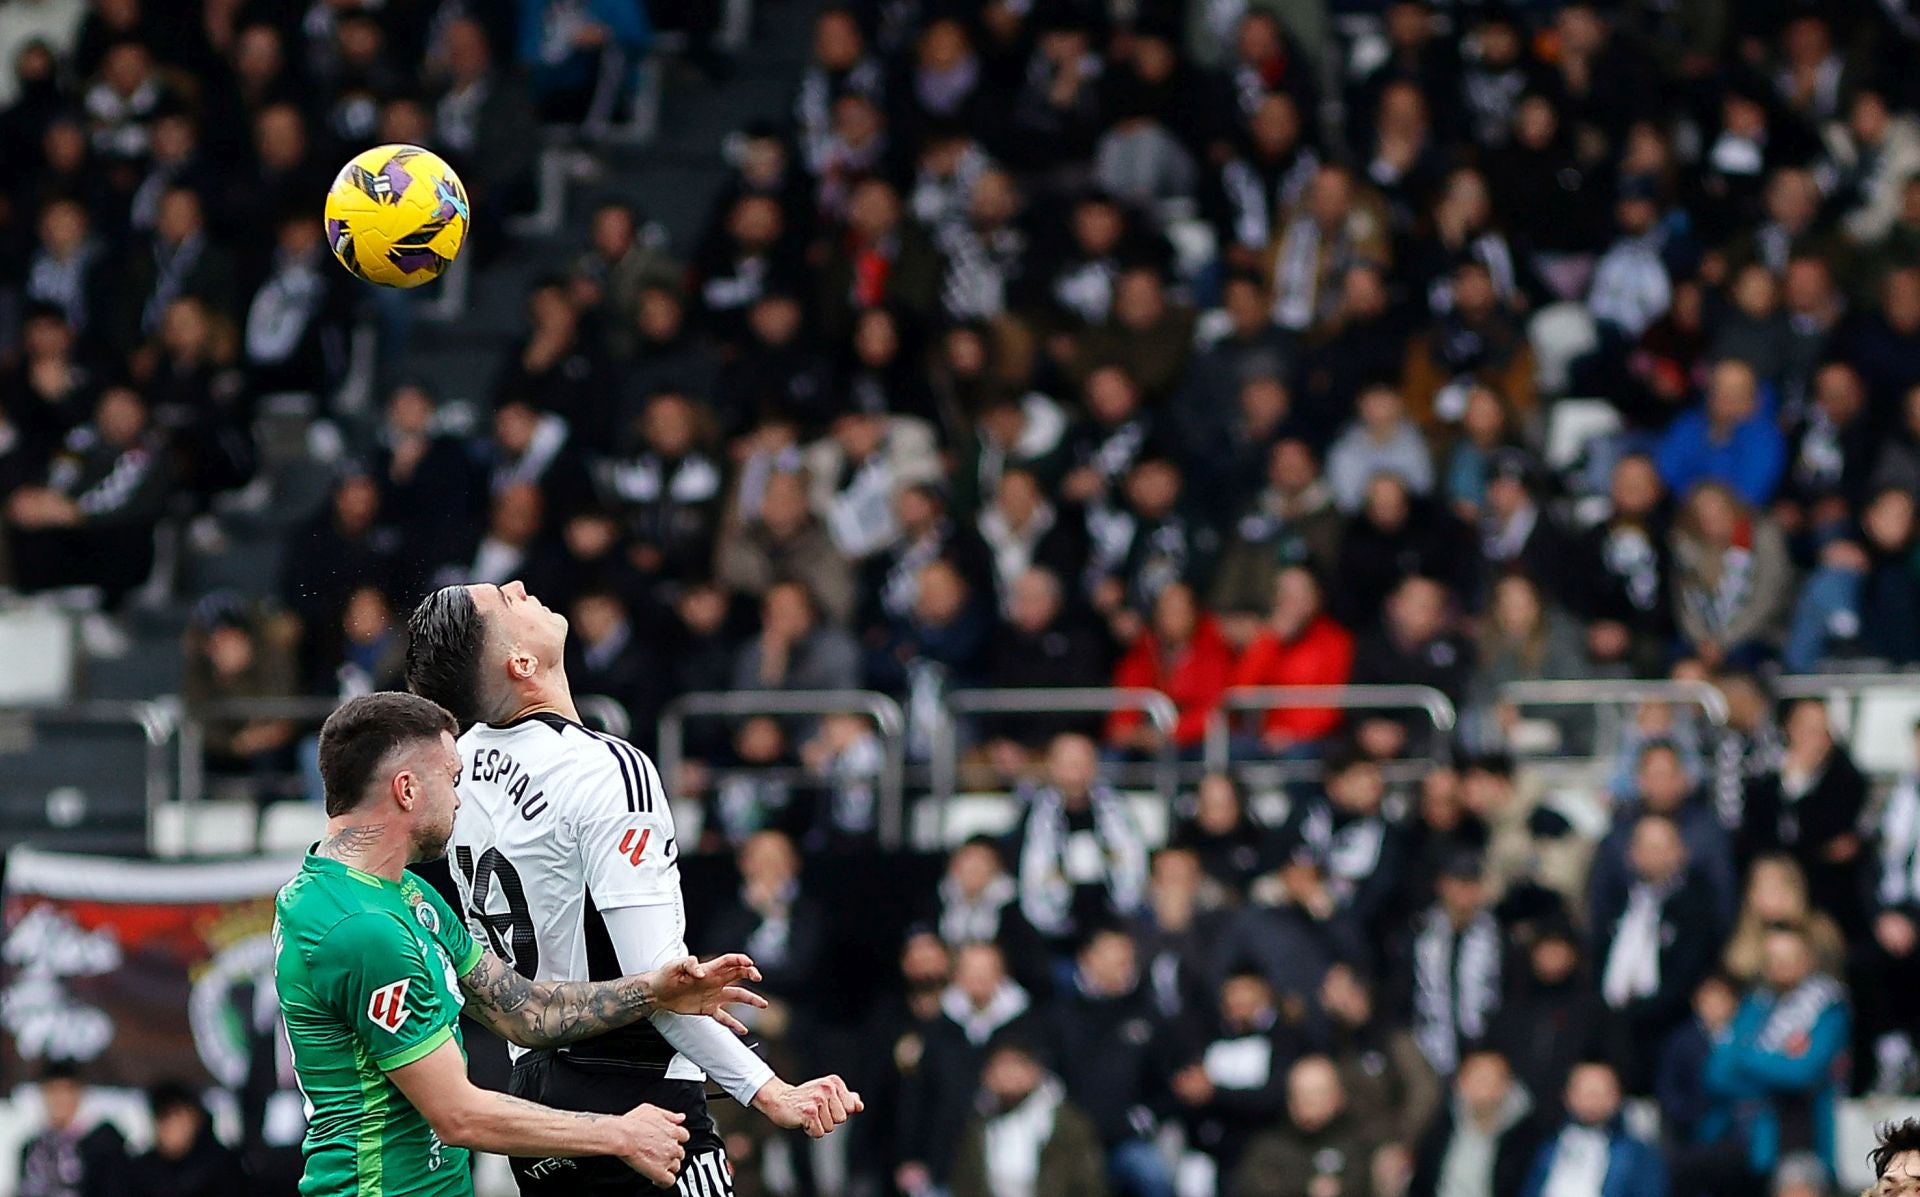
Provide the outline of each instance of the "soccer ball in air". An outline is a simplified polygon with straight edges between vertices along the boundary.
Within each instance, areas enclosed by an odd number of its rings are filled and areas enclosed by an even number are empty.
[[[468,199],[460,179],[440,157],[416,145],[390,144],[363,151],[342,168],[329,190],[325,205],[325,225],[332,252],[353,274],[374,284],[411,289],[439,276],[458,254],[468,230]]]

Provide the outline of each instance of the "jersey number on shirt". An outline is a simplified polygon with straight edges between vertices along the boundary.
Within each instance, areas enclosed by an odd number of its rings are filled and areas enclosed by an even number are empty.
[[[530,979],[537,975],[539,964],[538,942],[519,873],[497,848],[488,848],[476,861],[471,846],[455,846],[455,863],[468,882],[469,918],[482,927],[492,948],[520,974]],[[490,912],[496,881],[508,909],[505,913]]]

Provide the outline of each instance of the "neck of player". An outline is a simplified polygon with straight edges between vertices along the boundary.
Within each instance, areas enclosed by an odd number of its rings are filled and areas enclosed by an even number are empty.
[[[399,882],[411,860],[413,847],[410,836],[402,829],[390,823],[366,821],[366,815],[355,812],[329,818],[324,838],[315,849],[315,854],[337,860],[359,871]]]
[[[564,674],[556,667],[550,672],[543,672],[519,682],[515,686],[515,709],[504,722],[510,723],[544,713],[557,714],[575,723],[581,721]]]

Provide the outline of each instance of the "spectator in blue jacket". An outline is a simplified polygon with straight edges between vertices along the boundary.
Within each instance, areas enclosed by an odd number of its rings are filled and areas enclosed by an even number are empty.
[[[1703,1077],[1712,1104],[1700,1130],[1705,1143],[1739,1146],[1739,1153],[1722,1152],[1718,1159],[1692,1160],[1687,1174],[1695,1190],[1747,1192],[1787,1154],[1812,1151],[1833,1168],[1836,1106],[1841,1093],[1839,1064],[1850,1037],[1850,1016],[1842,988],[1836,979],[1816,971],[1814,952],[1803,930],[1792,926],[1770,929],[1764,942],[1764,982],[1744,999],[1728,1031],[1716,1038]]]
[[[1774,496],[1784,470],[1786,451],[1785,438],[1773,420],[1769,405],[1762,402],[1755,372],[1744,362],[1726,359],[1713,368],[1704,405],[1677,418],[1660,440],[1655,456],[1662,480],[1673,493],[1687,493],[1699,482],[1713,480],[1728,484],[1750,505],[1763,508]]]
[[[1621,1119],[1622,1091],[1618,1076],[1608,1062],[1590,1061],[1577,1065],[1570,1075],[1564,1097],[1568,1120],[1539,1152],[1519,1197],[1666,1197],[1669,1179],[1658,1151],[1627,1132]]]
[[[613,121],[618,102],[628,93],[635,67],[650,46],[651,29],[642,0],[518,0],[518,59],[530,77],[544,121],[582,123],[590,133],[604,131]]]

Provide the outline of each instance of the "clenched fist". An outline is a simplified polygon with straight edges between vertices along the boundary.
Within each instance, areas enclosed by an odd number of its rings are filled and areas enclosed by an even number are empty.
[[[675,1182],[685,1156],[684,1145],[690,1136],[681,1124],[686,1116],[650,1105],[641,1105],[621,1117],[629,1146],[619,1154],[622,1161],[660,1188],[671,1187]]]
[[[802,1129],[812,1138],[822,1138],[864,1108],[862,1100],[835,1074],[796,1086],[790,1085],[776,1078],[767,1082],[755,1096],[752,1105],[776,1125],[785,1129]]]

